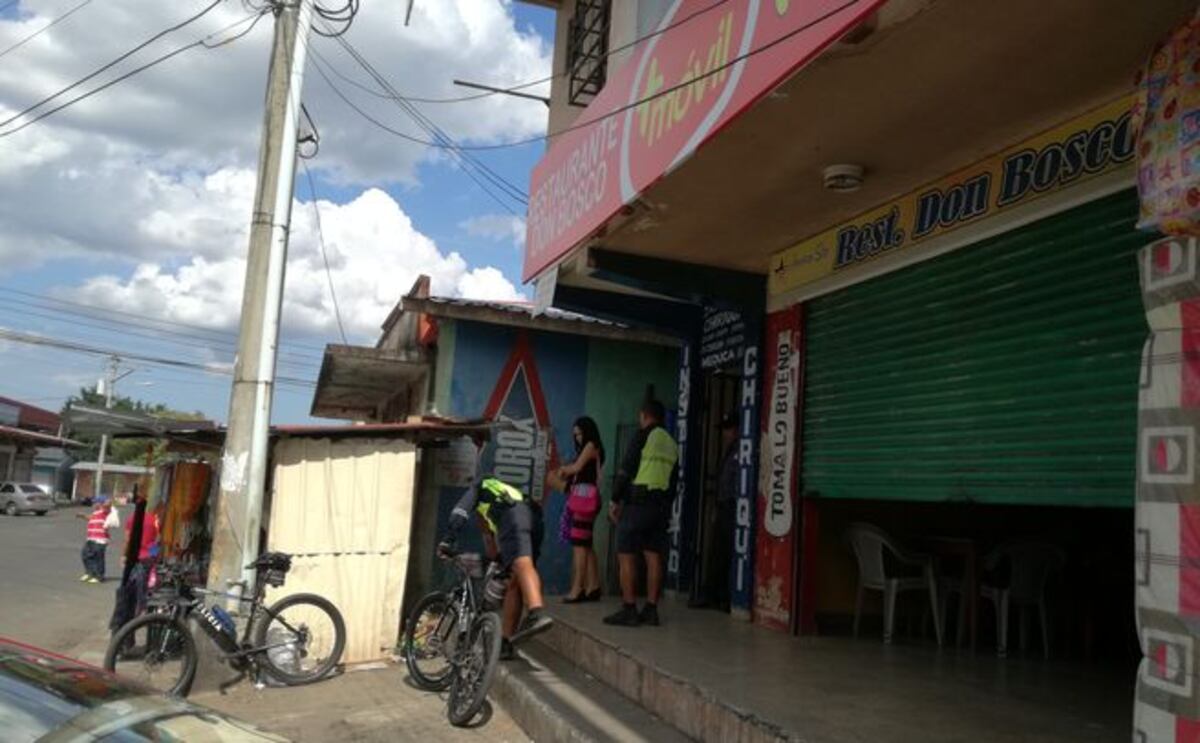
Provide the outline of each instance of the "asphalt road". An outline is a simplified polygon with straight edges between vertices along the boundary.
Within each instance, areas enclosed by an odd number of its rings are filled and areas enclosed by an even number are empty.
[[[43,517],[29,516],[8,517],[0,515],[0,635],[91,662],[100,661],[108,638],[107,624],[112,610],[123,535],[114,534],[114,544],[110,544],[107,559],[110,580],[100,585],[79,582],[83,570],[80,556],[85,530],[85,521],[75,517],[90,511],[79,506],[57,509]],[[122,508],[122,522],[132,508]]]

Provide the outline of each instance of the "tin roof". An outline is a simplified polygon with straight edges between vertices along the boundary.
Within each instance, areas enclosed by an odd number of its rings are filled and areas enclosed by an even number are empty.
[[[608,338],[614,340],[666,346],[680,346],[680,340],[672,336],[558,308],[550,307],[535,317],[533,304],[528,302],[481,300],[441,297],[426,298],[407,296],[402,299],[403,311],[420,312],[435,316],[524,327],[534,329]]]
[[[8,426],[0,425],[0,440],[18,440],[32,443],[39,446],[46,447],[84,446],[80,443],[69,439],[47,434]]]

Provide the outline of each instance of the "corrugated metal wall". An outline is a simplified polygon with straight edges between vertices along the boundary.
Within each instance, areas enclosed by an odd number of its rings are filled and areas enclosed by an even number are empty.
[[[802,488],[828,498],[1131,506],[1134,498],[1137,390],[1140,354],[1147,330],[1141,305],[1135,252],[1152,238],[1133,229],[1137,201],[1132,193],[1121,193],[978,244],[809,302],[807,309]]]
[[[416,449],[411,442],[386,439],[286,439],[274,447],[274,474],[268,535],[269,549],[295,554],[285,587],[270,590],[271,602],[291,593],[310,592],[325,596],[336,604],[346,620],[347,642],[343,662],[352,663],[388,657],[397,639],[407,569],[413,509]]]

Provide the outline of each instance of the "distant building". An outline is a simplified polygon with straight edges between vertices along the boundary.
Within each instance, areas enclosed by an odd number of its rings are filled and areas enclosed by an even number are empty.
[[[103,469],[103,478],[101,484],[101,493],[111,498],[127,499],[133,496],[135,487],[144,493],[148,487],[154,472],[152,468],[140,466],[105,463]],[[75,476],[72,492],[72,501],[88,497],[95,492],[95,483],[96,472],[99,466],[96,462],[78,462],[70,467]]]
[[[59,437],[61,419],[57,413],[9,398],[0,397],[0,479],[35,483],[55,492],[63,492],[70,487],[70,456],[66,448],[75,443]]]

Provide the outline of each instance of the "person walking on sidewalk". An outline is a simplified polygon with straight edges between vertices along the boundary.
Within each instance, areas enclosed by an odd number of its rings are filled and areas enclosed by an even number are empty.
[[[118,513],[106,497],[102,496],[95,501],[93,510],[89,515],[77,514],[77,518],[87,518],[85,541],[82,548],[81,555],[85,573],[80,577],[80,581],[91,583],[101,583],[105,579],[106,567],[106,550],[111,530],[120,528],[120,518]]]
[[[550,628],[554,620],[545,615],[541,580],[534,563],[535,551],[534,533],[536,529],[535,515],[528,498],[521,490],[494,477],[482,478],[477,486],[467,490],[452,510],[447,530],[438,544],[438,554],[453,553],[459,532],[475,511],[487,538],[493,539],[500,564],[515,577],[521,601],[514,598],[517,594],[509,589],[504,606],[503,637],[511,644]],[[521,602],[529,611],[520,621]]]
[[[622,601],[621,609],[603,620],[606,624],[626,626],[659,625],[657,606],[661,596],[664,570],[663,555],[667,548],[668,528],[678,461],[678,445],[663,427],[665,411],[661,402],[651,399],[644,402],[639,412],[639,432],[627,450],[618,473],[609,515],[617,526],[617,545]],[[646,562],[646,604],[640,612],[636,607],[637,557],[641,552]]]

